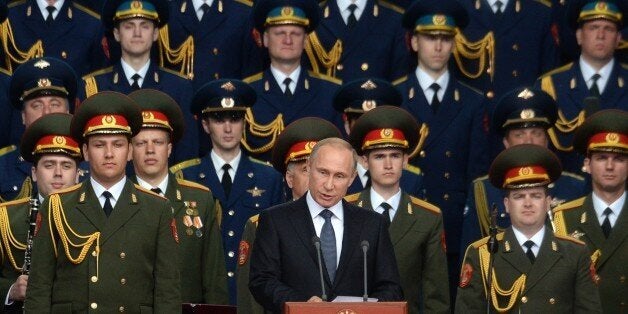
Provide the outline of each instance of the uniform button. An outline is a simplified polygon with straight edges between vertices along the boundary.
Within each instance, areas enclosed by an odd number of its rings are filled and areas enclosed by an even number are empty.
[[[446,151],[445,154],[446,157],[451,157],[452,155],[451,151]]]
[[[97,309],[97,303],[91,303],[90,305],[91,309]]]
[[[486,93],[486,97],[490,99],[494,98],[494,96],[495,96],[493,91],[489,91]]]
[[[421,150],[419,154],[420,156],[420,157],[424,158],[426,155],[425,151],[423,149],[422,152]]]
[[[120,311],[118,312],[124,312],[125,311],[125,307],[124,306],[120,306],[118,310]]]
[[[368,63],[363,63],[361,66],[361,70],[363,71],[367,71],[369,67]]]
[[[512,72],[512,76],[514,77],[518,77],[518,71],[517,70],[513,70]]]
[[[219,77],[219,73],[214,73],[214,77],[215,79],[219,79],[220,75]]]
[[[124,259],[126,256],[125,252],[121,252],[119,255],[121,259]]]
[[[344,69],[342,68],[344,68],[342,64],[338,64],[336,67],[336,69],[340,71]]]
[[[518,44],[513,44],[512,49],[512,50],[517,51],[518,51],[519,47]]]
[[[257,202],[255,205],[256,208],[259,208],[259,204]]]
[[[231,231],[228,231],[228,235],[231,237],[235,236],[234,235],[234,231],[233,230],[229,230]]]
[[[13,191],[17,191],[18,189],[18,187],[17,186],[13,186],[12,190],[13,188]]]
[[[620,275],[620,282],[623,283],[625,282],[626,278],[623,274],[621,277]]]
[[[506,213],[501,213],[500,216],[502,218],[506,217]]]
[[[63,59],[67,59],[67,53],[64,51],[61,52],[61,56]]]
[[[554,298],[550,298],[549,301],[549,303],[553,305],[554,303],[555,305],[555,299]]]
[[[227,272],[228,277],[234,277],[234,272],[229,271],[228,274]]]
[[[486,69],[486,73],[488,74],[492,74],[490,73],[492,72],[490,67]]]
[[[555,184],[554,183],[550,183],[548,186],[549,190],[550,189],[554,188]]]
[[[447,193],[443,195],[443,199],[446,200],[450,199],[449,198],[449,196]]]
[[[229,251],[228,254],[229,257],[234,257],[234,255],[235,255],[233,251]]]
[[[96,251],[94,251],[96,250],[92,251],[91,255],[94,257],[98,256],[97,255]]]
[[[444,178],[449,179],[450,177],[450,173],[446,172],[445,174],[444,172]]]
[[[528,299],[526,296],[525,296],[521,298],[521,302],[523,303],[527,303]]]
[[[213,51],[212,51],[214,55],[218,55],[219,50],[217,49],[219,48],[213,48]]]
[[[207,176],[203,173],[200,173],[199,176],[200,179],[203,179]]]
[[[229,216],[233,216],[235,214],[234,210],[229,210],[228,213]]]
[[[126,279],[125,278],[121,278],[120,281],[121,284],[124,285],[126,284]]]
[[[91,278],[91,282],[94,283],[96,283],[98,281],[98,277],[96,276],[92,276]]]

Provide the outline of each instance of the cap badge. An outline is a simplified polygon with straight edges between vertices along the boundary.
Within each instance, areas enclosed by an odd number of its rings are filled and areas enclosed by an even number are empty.
[[[105,115],[101,120],[102,124],[105,125],[116,125],[116,118],[112,115]]]
[[[231,81],[225,83],[220,87],[223,89],[230,92],[234,91],[236,89],[234,85],[230,82]]]
[[[601,1],[597,3],[595,8],[597,9],[595,10],[602,11],[606,11],[608,7],[606,2]]]
[[[305,146],[306,150],[311,151],[316,144],[318,142],[314,141],[309,141],[311,142],[307,142]]]
[[[47,68],[49,65],[50,67],[50,63],[44,60],[40,60],[35,63],[34,62],[34,67],[42,69]]]
[[[60,146],[65,146],[66,144],[66,138],[62,136],[55,136],[53,139],[54,143]]]
[[[534,93],[528,89],[527,88],[518,94],[519,99],[520,98],[522,98],[526,100],[533,97],[534,95]]]
[[[389,139],[393,137],[393,130],[388,128],[387,128],[380,130],[380,134],[381,138],[385,139]]]
[[[43,79],[39,79],[37,83],[38,87],[49,87],[51,86],[51,82],[50,80],[46,78],[41,78]]]
[[[221,101],[221,106],[224,108],[230,108],[234,106],[234,102],[233,98],[223,98]]]
[[[616,144],[619,142],[619,135],[616,133],[608,133],[605,137],[605,139],[607,143]]]
[[[367,90],[371,90],[377,88],[377,86],[373,81],[369,79],[364,83],[361,86],[361,88]]]
[[[526,176],[530,175],[534,173],[533,169],[530,167],[522,167],[521,169],[520,167],[519,174],[521,176]]]
[[[132,9],[142,9],[142,2],[140,1],[132,1],[131,6]]]
[[[444,25],[446,21],[446,17],[443,15],[434,15],[432,19],[433,24],[436,25],[441,26],[439,25]]]
[[[143,111],[145,112],[142,112],[143,119],[146,120],[152,120],[154,119],[154,115],[153,113],[148,111]]]
[[[520,118],[523,119],[530,119],[535,118],[535,114],[534,110],[530,109],[525,109],[520,112]]]
[[[292,16],[294,15],[294,11],[292,7],[287,6],[282,8],[281,13],[282,16]]]
[[[369,111],[377,107],[377,102],[374,100],[365,100],[362,104],[362,109],[365,111]]]

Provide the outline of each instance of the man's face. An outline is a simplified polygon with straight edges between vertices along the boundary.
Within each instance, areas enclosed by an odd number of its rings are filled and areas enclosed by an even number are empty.
[[[101,184],[107,187],[116,183],[122,179],[125,175],[125,169],[127,161],[131,160],[132,154],[129,141],[125,135],[93,135],[88,137],[87,141],[83,146],[84,159],[89,162],[90,168],[90,173],[93,178]]]
[[[354,161],[352,151],[345,148],[339,147],[332,145],[327,145],[320,148],[315,158],[310,157],[308,165],[309,179],[309,190],[314,200],[324,208],[328,208],[338,203],[344,197],[356,174]]]
[[[412,49],[418,54],[419,67],[429,72],[441,73],[447,68],[448,62],[452,52],[454,43],[453,36],[443,35],[434,35],[417,33],[413,36],[411,40]]]
[[[292,192],[292,198],[297,199],[303,196],[307,192],[308,186],[309,177],[307,165],[307,161],[301,161],[297,162],[292,162],[288,165],[285,176],[286,182]]]
[[[38,191],[42,196],[46,196],[52,193],[74,185],[78,182],[78,170],[76,161],[68,156],[60,154],[44,154],[39,160],[31,169],[33,179],[37,184]]]
[[[365,159],[372,183],[374,187],[380,186],[385,187],[391,187],[398,186],[404,167],[407,165],[408,159],[408,155],[404,153],[401,149],[393,149],[388,148],[384,149],[376,149],[367,153],[363,158]]]
[[[545,218],[550,207],[551,202],[551,198],[547,193],[545,187],[535,187],[531,188],[514,189],[508,192],[508,194],[504,199],[504,203],[506,210],[510,216],[512,225],[520,230],[530,230],[535,231],[539,230],[545,222]]]
[[[264,33],[264,44],[267,49],[272,63],[287,64],[294,64],[300,62],[304,47],[306,38],[306,34],[303,27],[291,25],[285,25],[283,26],[277,26],[269,27]]]
[[[143,128],[132,140],[132,152],[134,169],[137,176],[144,179],[162,178],[168,173],[168,158],[171,152],[172,146],[169,133],[162,129],[148,128]]]
[[[243,118],[236,118],[226,117],[218,119],[210,117],[202,120],[203,127],[206,133],[209,134],[212,142],[212,146],[214,150],[223,151],[233,151],[239,149],[244,130],[245,123]]]
[[[547,147],[548,143],[548,139],[547,134],[544,128],[538,127],[533,127],[529,128],[513,129],[507,132],[503,140],[503,145],[507,148],[517,145],[524,144],[532,144],[544,147]]]
[[[33,122],[39,118],[50,113],[69,113],[69,108],[67,99],[62,97],[54,96],[43,96],[24,101],[22,115],[23,124],[27,127]]]
[[[626,182],[628,174],[628,158],[626,155],[608,152],[594,152],[584,160],[585,171],[591,174],[592,182],[592,186],[595,191],[610,193],[615,193],[623,191],[626,186]]]
[[[142,57],[149,54],[154,41],[156,41],[158,37],[158,30],[155,26],[153,21],[141,18],[133,18],[120,21],[119,26],[113,29],[115,39],[120,43],[123,56],[127,55],[131,57]]]
[[[605,63],[609,61],[613,58],[614,51],[618,47],[621,40],[621,34],[618,29],[616,24],[603,19],[597,19],[583,24],[576,32],[576,37],[581,49],[582,56],[588,61],[599,62]]]

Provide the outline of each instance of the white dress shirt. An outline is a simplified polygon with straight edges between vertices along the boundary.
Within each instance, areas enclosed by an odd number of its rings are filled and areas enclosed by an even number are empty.
[[[145,78],[150,65],[150,59],[148,60],[144,66],[137,71],[134,70],[129,64],[124,61],[124,59],[120,59],[121,61],[121,65],[124,72],[126,78],[129,83],[129,85],[132,85],[134,81],[132,77],[133,75],[138,74],[141,76],[138,80],[138,85],[141,87],[143,84],[144,78]]]
[[[344,215],[342,201],[341,201],[327,209],[331,211],[334,215],[331,218],[332,227],[333,227],[336,240],[336,265],[338,265],[341,256],[344,226]],[[306,194],[306,200],[308,207],[314,226],[316,235],[320,238],[322,229],[325,219],[320,214],[325,209],[314,200],[309,191]]]
[[[221,182],[224,171],[222,168],[227,162],[215,153],[213,148],[210,154],[210,157],[215,168],[219,180]],[[233,183],[238,166],[242,155],[240,151],[236,157],[228,163],[231,167],[229,170],[229,174]]]
[[[361,182],[363,187],[365,187],[368,179],[368,176],[366,175],[367,169],[366,169],[359,163],[357,163],[357,167],[356,168],[360,182]]]
[[[286,84],[284,84],[285,79],[289,77],[291,81],[289,85],[290,90],[294,96],[296,87],[299,77],[301,70],[301,66],[298,66],[293,72],[288,75],[282,72],[271,65],[270,68],[272,74],[279,86],[281,90],[285,93]]]
[[[168,182],[169,174],[167,174],[163,180],[156,186],[153,186],[147,182],[136,175],[137,183],[142,187],[146,189],[151,190],[154,188],[159,188],[161,191],[160,195],[165,196],[165,193],[168,186]]]
[[[616,201],[609,205],[596,195],[594,191],[592,194],[592,200],[594,209],[600,225],[602,225],[607,216],[602,214],[606,208],[612,209],[612,213],[608,215],[611,226],[612,227],[614,226],[621,212],[623,207],[626,200],[626,190]]]
[[[41,13],[44,19],[45,20],[46,20],[49,14],[47,7],[49,6],[48,1],[44,0],[37,0],[36,2]],[[65,0],[57,0],[53,6],[57,9],[53,11],[52,15],[53,19],[56,19],[60,11],[63,6]]]
[[[106,199],[102,194],[105,191],[109,191],[112,195],[110,202],[113,208],[115,208],[115,206],[120,197],[126,182],[126,175],[123,179],[116,183],[111,187],[107,189],[99,183],[92,177],[90,177],[90,182],[95,193],[98,198],[101,207],[105,207],[104,206]]]
[[[357,7],[354,12],[354,15],[358,21],[365,9],[367,0],[337,0],[337,4],[342,17],[345,24],[348,24],[348,19],[351,13],[351,11],[347,8],[352,4],[356,4]]]
[[[371,204],[374,210],[380,214],[383,214],[384,208],[380,206],[383,202],[387,203],[392,207],[389,211],[389,218],[391,222],[392,222],[398,209],[400,203],[401,197],[401,188],[397,193],[387,200],[380,195],[372,188],[370,190],[370,196]]]
[[[213,0],[192,0],[192,4],[194,8],[196,15],[199,21],[202,19],[204,12],[201,6],[205,3],[211,7],[213,4]]]
[[[491,8],[491,9],[495,14],[497,11],[498,7],[496,4],[497,0],[487,0],[487,1]],[[505,12],[509,0],[498,0],[502,3],[501,7],[501,11],[502,13]]]
[[[545,225],[534,235],[530,238],[527,238],[523,233],[518,230],[513,226],[512,228],[516,238],[524,253],[528,250],[524,243],[529,240],[535,244],[530,248],[534,254],[537,258],[540,248],[545,232]]]
[[[437,83],[440,87],[437,94],[438,99],[442,103],[443,98],[450,78],[450,75],[448,71],[442,74],[439,78],[435,80],[429,75],[419,67],[417,67],[415,73],[420,86],[425,96],[427,101],[430,106],[434,95],[434,90],[429,87],[434,83]]]
[[[587,85],[587,88],[590,89],[593,83],[592,76],[597,73],[601,76],[597,81],[598,91],[602,94],[609,80],[614,64],[615,60],[613,59],[605,65],[598,71],[597,71],[583,59],[582,55],[579,60],[579,65],[584,79]]]

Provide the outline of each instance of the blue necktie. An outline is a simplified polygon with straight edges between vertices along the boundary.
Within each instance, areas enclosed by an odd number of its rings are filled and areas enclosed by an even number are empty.
[[[336,247],[336,239],[334,230],[331,222],[331,218],[334,214],[326,208],[320,214],[325,220],[325,221],[322,227],[320,239],[321,239],[321,247],[327,271],[331,282],[335,281],[334,280],[337,266],[336,265],[337,256]]]

